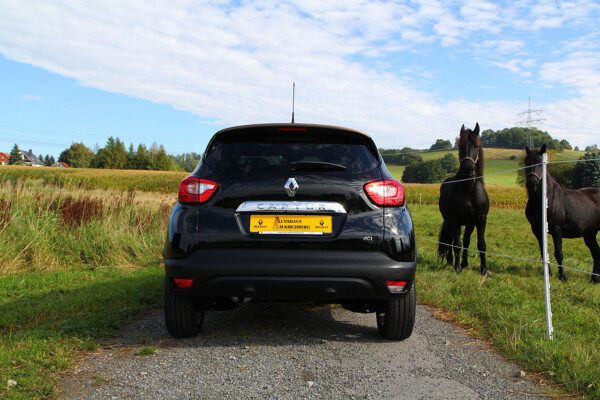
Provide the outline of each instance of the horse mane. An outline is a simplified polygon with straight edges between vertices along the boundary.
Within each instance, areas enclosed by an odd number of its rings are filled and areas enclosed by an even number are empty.
[[[478,149],[479,157],[478,162],[476,165],[476,176],[484,176],[484,166],[485,162],[483,149],[480,145],[480,141],[478,139],[479,145]],[[482,184],[485,183],[481,179]]]

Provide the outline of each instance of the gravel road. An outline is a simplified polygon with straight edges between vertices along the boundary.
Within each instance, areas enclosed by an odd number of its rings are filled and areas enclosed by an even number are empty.
[[[207,313],[202,333],[195,339],[176,340],[169,337],[165,330],[161,311],[153,312],[128,327],[113,345],[85,358],[67,375],[58,391],[60,399],[364,399],[538,399],[543,392],[526,377],[522,377],[520,368],[503,360],[486,344],[467,336],[462,329],[434,318],[434,309],[418,305],[415,330],[410,338],[402,342],[382,341],[377,332],[374,314],[356,314],[337,307],[294,304],[263,303],[245,305],[232,311]],[[140,349],[151,346],[157,347],[153,355],[140,355]]]

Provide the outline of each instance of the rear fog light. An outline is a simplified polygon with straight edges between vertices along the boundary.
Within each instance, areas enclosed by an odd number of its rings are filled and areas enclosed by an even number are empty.
[[[189,289],[191,286],[193,282],[193,279],[186,279],[177,278],[173,279],[174,282],[176,287],[180,289]]]
[[[386,284],[390,293],[394,293],[395,294],[403,292],[408,282],[404,281],[386,281]]]

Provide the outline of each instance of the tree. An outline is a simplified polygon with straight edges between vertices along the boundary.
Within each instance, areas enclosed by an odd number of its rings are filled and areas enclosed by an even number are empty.
[[[481,141],[484,146],[489,147],[500,147],[518,149],[523,149],[527,144],[531,147],[539,147],[543,144],[547,145],[548,149],[560,151],[571,148],[569,142],[565,140],[559,141],[551,137],[547,132],[541,131],[536,128],[513,127],[504,129],[499,131],[486,130],[481,133]]]
[[[405,169],[401,180],[406,183],[433,183],[442,181],[446,177],[446,172],[442,167],[440,160],[431,160],[408,165]]]
[[[24,165],[25,163],[22,153],[19,148],[17,144],[16,143],[10,153],[10,158],[9,156],[8,164],[13,165]]]
[[[69,167],[78,168],[85,168],[90,167],[91,162],[94,157],[94,152],[82,143],[73,143],[70,147],[62,152],[59,156],[58,161],[66,163]]]
[[[165,149],[164,149],[163,145],[160,145],[160,147],[157,153],[153,167],[153,170],[162,170],[167,171],[172,169],[171,166],[171,160],[166,153]]]
[[[399,165],[409,165],[414,163],[423,161],[423,159],[420,155],[413,153],[407,153],[401,152],[403,153],[389,154],[382,154],[385,163]]]
[[[110,136],[105,147],[98,150],[93,159],[91,165],[95,168],[118,169],[122,169],[125,167],[127,160],[127,151],[123,143],[119,138],[114,138]]]
[[[598,161],[600,155],[597,151],[595,152],[586,152],[582,159],[583,160],[590,160],[588,161],[580,162],[577,171],[578,181],[579,187],[600,187],[600,161]]]
[[[198,163],[201,157],[202,156],[194,152],[193,152],[191,153],[185,153],[180,155],[174,156],[169,156],[174,163],[178,166],[180,170],[190,172],[194,170]],[[381,149],[379,151],[387,151]]]
[[[430,151],[434,151],[450,149],[452,148],[452,144],[449,140],[437,139],[435,143],[430,147]]]
[[[456,156],[452,154],[447,154],[440,160],[441,166],[446,173],[454,173],[458,170],[459,164],[458,160]]]
[[[150,168],[150,163],[148,157],[148,151],[145,145],[141,144],[138,147],[137,152],[135,158],[135,163],[136,169],[143,170],[149,170]]]
[[[572,146],[570,144],[567,140],[564,139],[560,141],[561,149],[562,150],[572,150]]]

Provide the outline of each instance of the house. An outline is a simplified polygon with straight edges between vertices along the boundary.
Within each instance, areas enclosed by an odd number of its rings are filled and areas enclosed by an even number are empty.
[[[25,162],[25,165],[37,167],[41,167],[46,165],[33,153],[31,149],[28,151],[21,151],[21,153]]]
[[[53,167],[66,168],[70,167],[66,164],[67,163],[61,162],[60,161],[55,163],[51,166]]]
[[[10,157],[10,154],[8,153],[0,152],[0,165],[8,165],[8,161]]]

